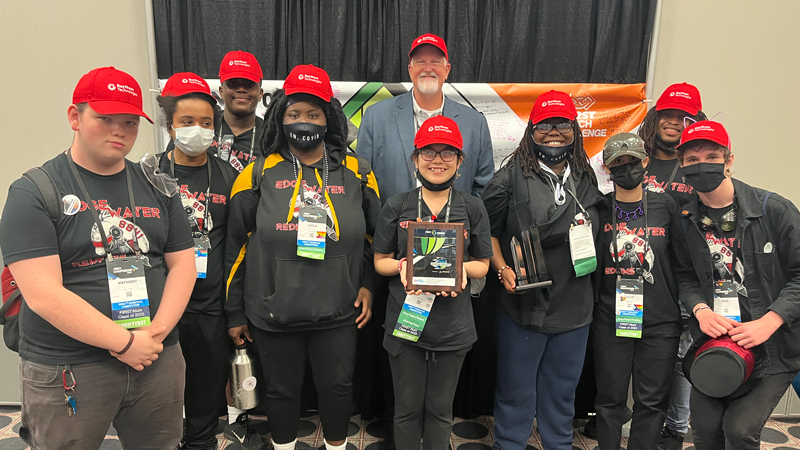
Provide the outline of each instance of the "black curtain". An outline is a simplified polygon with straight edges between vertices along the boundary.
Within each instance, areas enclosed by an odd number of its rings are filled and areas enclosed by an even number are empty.
[[[449,82],[555,82],[640,83],[645,81],[647,58],[657,0],[262,0],[153,0],[158,74],[163,79],[176,72],[190,71],[206,78],[217,78],[221,59],[230,50],[243,50],[253,53],[261,64],[265,79],[283,79],[292,67],[299,64],[315,64],[327,70],[332,80],[398,82],[407,80],[408,51],[414,38],[428,32],[442,36],[446,41],[452,66]]]

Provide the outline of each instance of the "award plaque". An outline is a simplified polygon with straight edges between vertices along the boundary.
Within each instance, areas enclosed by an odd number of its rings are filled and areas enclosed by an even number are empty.
[[[408,224],[407,255],[407,290],[420,290],[428,292],[462,292],[462,278],[464,234],[464,226],[460,223],[410,222]]]
[[[512,237],[510,246],[514,264],[514,268],[516,275],[516,291],[524,291],[529,289],[542,288],[553,284],[547,272],[540,240],[538,229],[537,227],[531,227],[530,230],[525,230],[521,232],[522,244],[516,237]]]

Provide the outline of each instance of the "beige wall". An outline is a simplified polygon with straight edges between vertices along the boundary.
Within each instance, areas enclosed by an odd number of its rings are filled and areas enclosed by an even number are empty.
[[[800,148],[797,144],[798,120],[800,116],[800,27],[797,22],[800,12],[800,0],[769,0],[762,2],[743,0],[664,0],[653,96],[658,97],[668,85],[685,81],[697,86],[701,94],[704,112],[710,116],[722,111],[725,117],[721,120],[730,134],[735,157],[734,176],[750,184],[778,192],[800,206],[800,191],[796,180],[800,169]]]
[[[146,0],[77,0],[5,1],[0,16],[0,42],[3,42],[0,75],[0,84],[3,88],[3,105],[0,109],[0,122],[2,129],[2,163],[0,167],[0,205],[5,203],[8,186],[26,170],[37,165],[69,147],[73,135],[66,118],[67,107],[71,104],[72,92],[80,77],[93,68],[111,65],[134,76],[144,91],[144,111],[152,117],[147,46],[145,10]],[[141,154],[153,148],[153,126],[142,120],[138,139],[130,157]]]

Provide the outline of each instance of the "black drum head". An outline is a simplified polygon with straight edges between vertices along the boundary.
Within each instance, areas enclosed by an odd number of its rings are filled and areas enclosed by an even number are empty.
[[[696,357],[691,367],[691,381],[694,387],[707,396],[715,398],[725,397],[733,393],[745,382],[746,366],[744,359],[729,348],[715,347],[707,350]]]

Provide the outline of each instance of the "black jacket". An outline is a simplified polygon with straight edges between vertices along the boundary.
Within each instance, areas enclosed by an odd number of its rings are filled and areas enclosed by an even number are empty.
[[[486,187],[482,196],[490,220],[492,237],[498,238],[506,264],[513,264],[510,247],[511,238],[515,236],[521,243],[521,232],[536,224],[539,231],[547,270],[553,282],[551,286],[518,294],[510,294],[496,281],[496,277],[488,277],[492,302],[496,312],[509,314],[515,322],[523,328],[544,333],[560,333],[574,330],[591,323],[594,300],[594,291],[591,274],[577,278],[570,257],[569,230],[576,212],[580,211],[572,195],[567,193],[564,205],[555,206],[552,189],[542,174],[529,178],[524,177],[519,164],[515,162],[500,169]],[[572,176],[580,203],[587,210],[596,242],[600,234],[600,217],[596,207],[605,200],[588,174],[573,170]]]
[[[740,231],[741,247],[741,258],[745,273],[744,284],[747,290],[747,297],[739,296],[742,321],[757,320],[771,310],[781,316],[785,322],[764,344],[768,360],[759,362],[766,375],[800,370],[800,280],[800,211],[788,200],[778,195],[746,184],[734,179],[733,183],[738,203],[737,226]],[[675,268],[680,297],[690,311],[701,302],[713,307],[713,266],[705,237],[698,223],[701,218],[699,199],[695,199],[686,205],[675,217],[673,238],[678,261]],[[693,317],[690,327],[695,336],[700,336],[699,324]],[[771,243],[772,252],[764,252],[766,243]]]
[[[380,208],[380,201],[374,176],[370,171],[367,182],[363,186],[356,155],[346,153],[341,143],[327,142],[329,174],[327,188],[332,206],[328,214],[329,227],[324,260],[315,260],[297,256],[297,213],[300,197],[293,194],[296,181],[291,154],[287,149],[266,156],[259,190],[253,190],[253,164],[248,165],[236,180],[230,197],[228,233],[225,257],[227,301],[225,307],[229,327],[244,325],[249,321],[257,327],[269,331],[327,329],[355,324],[355,318],[361,310],[353,307],[360,287],[371,289],[375,277],[370,240],[374,232]],[[308,166],[302,165],[302,178],[312,191],[305,193],[305,203],[325,204],[316,173],[323,179],[325,163],[321,160]],[[339,236],[334,240],[332,216],[338,218]]]

